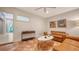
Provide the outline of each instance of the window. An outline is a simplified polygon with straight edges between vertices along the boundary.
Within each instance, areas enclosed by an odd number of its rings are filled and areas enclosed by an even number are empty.
[[[29,18],[24,16],[17,16],[17,20],[27,22],[29,21]]]
[[[13,14],[7,13],[3,12],[5,13],[3,13],[5,17],[6,27],[6,31],[10,33],[13,32]]]

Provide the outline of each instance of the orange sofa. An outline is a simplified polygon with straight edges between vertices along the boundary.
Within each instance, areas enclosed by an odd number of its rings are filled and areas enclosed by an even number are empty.
[[[79,36],[78,36],[66,35],[66,38],[69,38],[73,40],[79,41]]]
[[[54,40],[59,42],[63,42],[66,37],[66,35],[69,35],[67,33],[58,31],[51,31],[51,35],[54,36]]]

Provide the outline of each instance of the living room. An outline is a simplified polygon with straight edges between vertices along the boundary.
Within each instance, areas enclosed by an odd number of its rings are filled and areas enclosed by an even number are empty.
[[[79,51],[78,41],[79,41],[78,37],[79,35],[79,27],[77,26],[79,26],[78,22],[79,24],[79,8],[75,7],[0,7],[0,11],[3,16],[4,21],[2,21],[3,27],[1,25],[0,33],[1,31],[0,38],[0,43],[1,45],[0,50],[7,51],[7,50],[14,51],[18,50],[23,51],[41,51],[39,50],[44,51],[44,50],[48,51],[50,50],[53,51],[65,51],[63,50],[68,51],[66,50],[71,51],[77,51],[75,50]],[[40,43],[40,47],[38,50],[38,44],[40,40],[39,37],[46,36],[48,36],[49,34],[49,38],[51,35],[52,37],[53,42],[48,39],[47,38],[47,43],[45,42]],[[13,19],[9,25],[11,24],[12,26],[13,31],[12,29],[12,31],[8,31],[7,28],[8,21],[5,20],[9,18],[7,17],[11,17],[8,19]],[[32,36],[33,39],[31,40],[26,38],[30,38]],[[69,40],[64,41],[67,37]],[[28,46],[30,46],[30,45],[32,46],[30,49]],[[13,47],[18,46],[17,49]],[[59,47],[54,46],[55,44]],[[43,39],[45,39],[44,37],[42,40],[44,41]],[[74,42],[73,40],[72,38],[74,38]],[[4,15],[8,14],[7,15],[7,16]],[[48,46],[45,45],[47,44]],[[21,43],[22,41],[23,43]],[[23,46],[21,45],[23,44]],[[43,45],[44,43],[44,47]],[[42,48],[41,46],[42,44]],[[24,46],[24,50],[23,48]],[[68,44],[65,44],[66,43]],[[27,47],[26,46],[27,44]],[[35,45],[33,46],[32,45]]]

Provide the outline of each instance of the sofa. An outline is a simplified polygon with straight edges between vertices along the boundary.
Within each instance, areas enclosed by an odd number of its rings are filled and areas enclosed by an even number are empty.
[[[66,38],[69,38],[73,40],[79,41],[79,36],[70,35],[66,35]]]
[[[66,37],[66,35],[69,35],[67,33],[58,31],[51,31],[51,35],[53,36],[55,41],[62,42],[63,42]]]
[[[76,40],[76,38],[66,37],[66,39],[58,46],[56,46],[52,49],[55,51],[79,51],[79,41]],[[77,39],[79,39],[78,37]]]

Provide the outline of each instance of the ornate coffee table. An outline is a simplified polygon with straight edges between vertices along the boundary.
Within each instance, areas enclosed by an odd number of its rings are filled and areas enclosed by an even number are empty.
[[[53,49],[53,47],[54,43],[52,39],[55,37],[52,36],[41,36],[43,37],[39,37],[38,40],[38,50],[41,51],[48,51],[49,49],[49,51]]]

